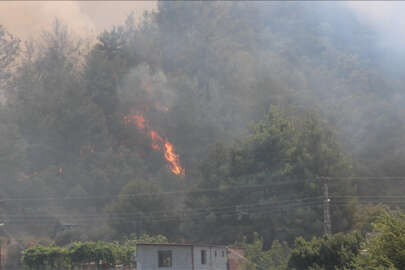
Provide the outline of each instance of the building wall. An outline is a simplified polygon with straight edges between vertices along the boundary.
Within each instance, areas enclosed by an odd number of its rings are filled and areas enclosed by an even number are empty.
[[[137,270],[163,270],[167,269],[176,270],[227,270],[228,256],[226,247],[197,246],[165,245],[139,245],[136,249]],[[169,249],[172,253],[172,267],[159,268],[158,261],[158,251],[167,251]],[[206,264],[201,264],[201,251],[206,250]],[[194,261],[194,269],[192,266]]]
[[[141,245],[136,247],[136,252],[137,270],[160,270],[164,269],[183,270],[191,270],[192,262],[191,250],[191,246],[184,246],[154,245]],[[170,249],[172,252],[172,267],[159,268],[158,261],[158,251],[165,251]]]
[[[222,247],[199,246],[194,246],[193,251],[194,249],[194,260],[195,270],[227,270],[227,255],[226,248]],[[206,250],[207,254],[207,264],[203,265],[201,260],[201,252],[202,250]]]

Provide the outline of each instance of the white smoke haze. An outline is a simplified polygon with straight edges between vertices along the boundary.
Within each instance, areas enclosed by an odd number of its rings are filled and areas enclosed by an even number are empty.
[[[68,24],[70,29],[78,33],[82,33],[90,31],[94,29],[94,25],[89,17],[81,11],[77,2],[71,1],[39,2],[33,1],[11,2],[7,1],[0,4],[0,23],[6,27],[8,31],[22,39],[27,39],[32,38],[36,35],[43,29],[48,30],[55,18],[57,18],[63,22]]]
[[[405,3],[400,1],[348,1],[346,3],[351,10],[355,13],[360,21],[368,24],[378,31],[380,38],[380,44],[377,44],[383,48],[401,50],[405,45]]]
[[[38,34],[41,30],[48,30],[52,23],[56,18],[67,24],[72,31],[81,35],[85,35],[93,32],[96,34],[115,25],[122,23],[131,12],[135,12],[135,16],[139,22],[142,17],[143,12],[153,10],[156,6],[156,2],[152,1],[111,1],[107,2],[101,1],[2,1],[0,4],[0,25],[4,25],[12,34],[22,39],[28,39],[33,37]]]
[[[143,104],[138,104],[138,109],[145,109],[145,106],[152,104],[158,110],[162,110],[162,108],[168,108],[172,106],[174,101],[174,92],[170,86],[166,75],[161,71],[152,72],[150,67],[146,64],[141,64],[136,68],[132,69],[126,77],[122,87],[119,90],[119,94],[123,104],[127,103],[134,104],[140,101]]]
[[[135,12],[135,18],[139,21],[142,17],[143,12],[156,9],[156,1],[2,1],[0,4],[0,24],[4,25],[11,33],[23,39],[29,38],[36,34],[43,28],[47,29],[55,18],[59,19],[63,22],[67,24],[72,31],[85,34],[92,32],[98,33],[115,25],[122,23],[131,12]],[[384,47],[397,47],[405,45],[405,16],[405,3],[392,1],[348,1],[344,3],[357,15],[359,20],[370,25],[380,32],[382,38],[380,46]]]
[[[79,225],[78,231],[91,240],[111,240],[122,239],[119,225],[126,213],[154,213],[154,207],[138,208],[134,199],[134,207],[121,209],[121,198],[140,191],[133,183],[151,182],[164,192],[241,184],[259,185],[281,181],[284,176],[303,180],[308,189],[293,188],[267,189],[275,202],[283,194],[292,191],[294,196],[317,192],[305,177],[321,172],[311,157],[316,141],[324,136],[321,128],[328,127],[336,133],[336,143],[348,157],[353,156],[353,167],[363,167],[347,170],[354,175],[393,175],[382,166],[400,156],[398,166],[405,162],[405,125],[403,120],[405,99],[401,86],[395,86],[380,70],[382,59],[395,70],[402,70],[385,59],[394,56],[396,51],[383,48],[402,48],[405,22],[400,11],[405,11],[405,4],[394,2],[267,2],[163,3],[161,12],[142,28],[122,26],[122,31],[101,33],[123,24],[130,13],[134,11],[136,23],[141,21],[143,12],[156,9],[156,1],[0,1],[0,25],[24,41],[33,38],[33,62],[23,63],[31,42],[22,42],[21,65],[6,93],[5,119],[20,129],[15,132],[22,140],[5,137],[0,142],[17,144],[10,152],[10,164],[15,164],[16,177],[4,177],[2,197],[64,198],[60,203],[46,200],[35,209],[36,204],[20,203],[33,208],[17,216],[47,215],[59,222]],[[294,238],[288,234],[302,233],[318,235],[322,224],[322,215],[312,223],[312,212],[304,212],[310,214],[309,224],[315,223],[314,228],[291,222],[298,230],[283,229],[280,234],[268,231],[267,218],[259,215],[257,221],[265,223],[238,227],[222,240],[199,229],[219,224],[209,212],[207,222],[179,222],[179,232],[158,225],[174,238],[181,234],[210,241],[232,241],[240,227],[241,233],[258,228],[263,231],[268,243],[275,237]],[[48,227],[34,228],[28,223],[15,231],[39,240],[36,229],[58,245],[55,239],[78,241],[64,232],[52,234]],[[188,173],[184,182],[169,165],[166,153],[174,153]],[[222,206],[222,198],[204,194],[190,205],[213,207]],[[225,197],[231,203],[251,205],[262,191],[255,189],[239,202],[238,193]],[[187,193],[174,199],[173,213],[189,210]],[[340,151],[333,141],[330,158],[334,159]],[[62,31],[52,31],[55,19],[60,19]],[[224,222],[223,227],[216,231],[222,234],[234,224]],[[13,157],[21,152],[24,156],[18,164]],[[16,179],[16,185],[6,185],[8,180]],[[393,171],[396,175],[405,175],[405,171]],[[267,114],[274,104],[276,113]],[[15,215],[10,206],[6,215]],[[298,158],[287,159],[295,152]],[[312,126],[301,131],[303,124]],[[128,224],[128,234],[134,229]],[[86,201],[74,198],[92,198]]]

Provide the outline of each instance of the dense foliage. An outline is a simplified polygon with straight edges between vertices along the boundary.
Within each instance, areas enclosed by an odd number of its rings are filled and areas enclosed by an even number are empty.
[[[322,269],[326,270],[345,269],[354,269],[353,264],[356,257],[360,252],[360,246],[362,242],[362,236],[357,233],[345,234],[339,233],[332,236],[325,235],[324,237],[311,239],[311,241],[307,241],[300,237],[296,239],[295,245],[288,263],[288,268],[291,269],[301,270],[308,269]]]
[[[312,112],[299,112],[295,114],[283,112],[280,108],[272,106],[265,119],[252,126],[250,134],[243,140],[239,140],[232,146],[228,148],[219,145],[216,149],[215,155],[209,157],[204,164],[202,169],[203,181],[198,185],[198,189],[216,189],[220,191],[213,193],[191,194],[188,200],[189,207],[199,209],[203,206],[207,209],[207,220],[199,220],[194,223],[190,222],[190,230],[194,233],[189,237],[209,237],[214,241],[220,239],[224,242],[231,242],[237,235],[224,232],[236,231],[241,234],[247,235],[254,230],[264,237],[267,249],[274,239],[286,240],[292,243],[295,237],[306,234],[315,235],[322,233],[322,187],[318,176],[327,175],[336,176],[349,173],[351,169],[349,161],[342,153],[331,129],[320,120],[318,115]],[[346,224],[350,224],[351,214],[342,206],[339,212],[334,212],[335,226],[341,230],[349,229]],[[230,205],[234,207],[229,210],[235,209],[236,215],[225,215],[216,208],[224,208]],[[343,183],[334,192],[342,196],[349,192]],[[238,185],[253,186],[242,190],[238,189]],[[195,228],[201,228],[201,232],[196,235]],[[270,229],[267,224],[272,224]]]
[[[314,238],[310,241],[307,241],[302,238],[297,238],[294,247],[291,251],[289,256],[287,268],[280,268],[294,270],[305,269],[335,270],[360,269],[368,270],[375,269],[403,269],[404,259],[403,253],[405,232],[404,229],[404,217],[402,213],[397,211],[383,210],[375,218],[373,224],[373,230],[363,236],[359,232],[354,232],[345,234],[341,233],[329,236],[324,236],[320,238]],[[251,255],[250,258],[255,258]],[[261,254],[259,252],[254,254]]]
[[[356,262],[356,269],[366,270],[377,269],[403,269],[405,266],[405,258],[404,254],[405,244],[405,217],[402,213],[385,211],[386,212],[379,216],[375,223],[373,225],[373,234],[370,235],[369,238],[364,245],[365,253],[363,256],[359,256]]]
[[[287,269],[287,267],[291,251],[291,250],[285,242],[274,241],[270,249],[264,249],[264,242],[256,232],[252,241],[247,243],[246,239],[240,243],[236,245],[243,250],[244,256],[246,258],[245,262],[244,269],[249,270],[269,269],[270,270],[280,270]]]
[[[37,270],[56,269],[73,269],[86,265],[95,264],[98,269],[108,269],[114,267],[118,264],[125,266],[133,266],[135,262],[134,259],[137,242],[148,243],[167,243],[167,238],[161,235],[153,236],[143,235],[137,238],[132,235],[132,239],[124,241],[124,243],[112,242],[75,242],[66,247],[60,247],[53,245],[48,246],[40,245],[35,245],[26,249],[22,253],[22,264],[29,269]]]

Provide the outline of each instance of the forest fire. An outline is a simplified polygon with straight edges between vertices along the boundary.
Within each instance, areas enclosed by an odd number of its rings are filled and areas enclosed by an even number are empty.
[[[128,125],[129,124],[135,124],[141,129],[145,129],[146,127],[145,122],[146,124],[146,122],[142,114],[130,113],[132,114],[125,115],[123,121],[124,119],[124,124]]]
[[[136,124],[138,128],[147,132],[150,137],[152,142],[151,145],[152,149],[159,151],[163,151],[164,156],[167,162],[167,166],[173,174],[183,177],[185,176],[185,170],[180,164],[179,155],[175,153],[173,144],[166,138],[164,138],[156,131],[150,128],[142,113],[133,112],[131,114],[124,116],[124,124],[128,125],[129,124]]]
[[[161,104],[156,104],[155,108],[156,106],[156,110],[157,109],[164,112],[168,112],[169,110],[170,109],[166,106],[160,105]]]
[[[165,150],[164,156],[165,154],[165,159],[169,162],[168,164],[169,168],[174,174],[178,175],[185,176],[185,169],[180,166],[179,156],[178,155],[174,153],[174,147],[167,139],[165,142]]]

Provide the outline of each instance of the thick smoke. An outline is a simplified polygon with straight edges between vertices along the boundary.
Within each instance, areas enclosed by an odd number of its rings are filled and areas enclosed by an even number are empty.
[[[112,2],[96,1],[2,1],[0,5],[0,24],[5,26],[11,33],[23,39],[34,37],[43,30],[48,30],[55,18],[59,19],[68,25],[71,30],[82,35],[94,32],[98,33],[113,26],[122,22],[125,17],[129,15],[132,11],[140,15],[145,11],[154,9],[156,4],[154,1],[137,1],[133,2],[127,1],[116,1]]]
[[[131,70],[124,81],[123,86],[119,90],[119,94],[122,104],[134,104],[139,109],[147,110],[151,109],[144,106],[150,106],[157,110],[165,111],[170,109],[174,103],[174,92],[168,82],[167,76],[162,71],[152,72],[151,68],[146,64],[142,64],[132,70]]]
[[[379,1],[363,1],[359,2],[346,2],[348,6],[358,17],[360,21],[369,24],[374,28],[378,30],[381,36],[380,46],[391,48],[395,48],[404,47],[405,43],[405,19],[403,15],[405,12],[405,4],[401,2]]]
[[[135,19],[141,20],[143,11],[155,8],[156,2],[6,2],[0,5],[0,22],[11,32],[24,39],[50,28],[54,19],[59,18],[72,32],[88,37],[89,32],[96,34],[106,30],[92,46],[89,54],[83,52],[61,31],[54,31],[42,44],[36,45],[41,53],[34,62],[26,61],[16,77],[16,92],[20,97],[11,108],[10,121],[17,124],[25,141],[27,156],[16,166],[15,179],[20,179],[15,188],[22,197],[45,197],[49,195],[66,199],[58,205],[64,209],[34,209],[34,214],[80,214],[89,223],[97,221],[87,216],[96,213],[104,218],[105,208],[123,191],[132,194],[129,184],[140,179],[156,183],[166,192],[180,187],[187,189],[201,182],[201,190],[223,181],[224,186],[244,183],[247,173],[246,184],[272,183],[272,169],[278,170],[264,152],[259,159],[247,159],[239,164],[250,167],[259,161],[267,171],[254,172],[233,170],[226,160],[231,156],[243,160],[256,151],[261,155],[261,144],[250,149],[249,125],[265,119],[271,105],[276,105],[302,121],[298,112],[314,109],[321,112],[322,119],[337,131],[341,144],[358,161],[368,158],[369,162],[363,162],[365,170],[355,172],[361,175],[372,174],[373,165],[388,157],[398,169],[380,173],[384,175],[403,175],[401,161],[405,159],[404,136],[401,103],[402,91],[391,78],[384,75],[389,57],[396,55],[393,51],[383,51],[388,45],[400,52],[402,26],[405,22],[392,7],[365,6],[359,3],[329,3],[312,4],[285,2],[260,3],[246,2],[160,2],[160,11],[146,17],[145,24],[132,25],[126,15],[135,10]],[[169,171],[160,146],[154,146],[151,130],[159,134],[158,143],[169,140],[187,173],[185,182]],[[22,145],[11,132],[0,141],[6,146],[14,142],[17,150]],[[291,149],[302,147],[302,152],[310,156],[312,148],[300,144],[298,135],[291,142]],[[303,162],[297,170],[297,178],[304,178],[299,172],[310,169],[312,163]],[[288,156],[274,151],[274,164]],[[178,211],[183,210],[183,198],[177,198]],[[257,203],[252,196],[244,202]],[[77,201],[71,198],[86,198],[86,201]],[[268,140],[266,134],[256,139]],[[77,222],[62,217],[63,222]],[[263,229],[268,229],[268,223],[263,223]],[[145,205],[145,212],[152,211]],[[398,64],[390,68],[398,70]],[[44,207],[49,203],[40,201]]]
[[[404,67],[403,60],[405,56],[405,19],[403,15],[405,12],[405,5],[403,2],[387,1],[360,1],[358,2],[345,2],[347,6],[355,15],[360,22],[370,26],[376,33],[377,38],[374,45],[378,49],[377,54],[380,62],[377,63],[387,71],[395,75],[402,75]]]

